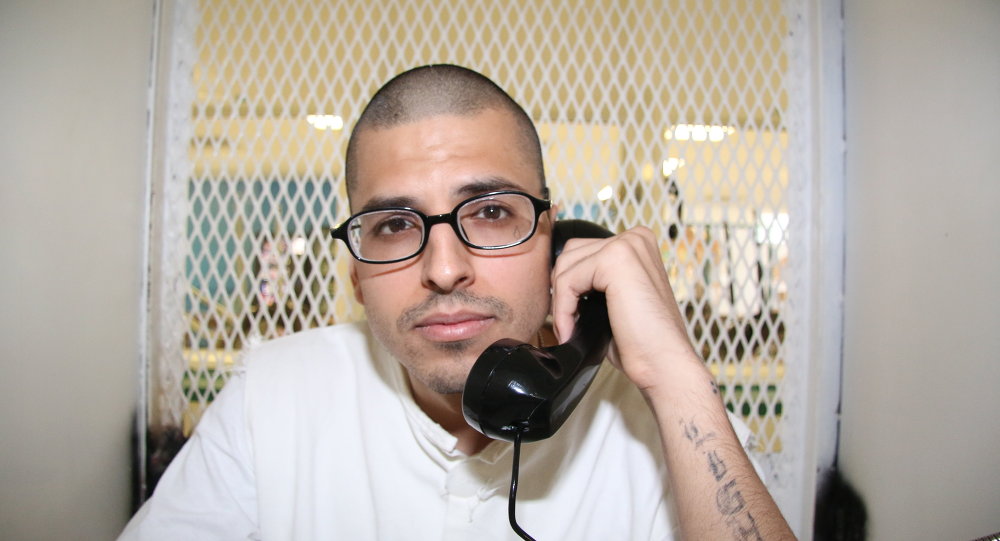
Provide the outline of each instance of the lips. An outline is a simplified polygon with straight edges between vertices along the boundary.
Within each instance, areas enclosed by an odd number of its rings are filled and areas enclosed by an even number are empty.
[[[466,340],[476,337],[493,323],[495,319],[492,315],[468,312],[458,312],[449,314],[444,313],[432,314],[419,320],[414,326],[414,330],[430,341],[439,342],[450,342]]]

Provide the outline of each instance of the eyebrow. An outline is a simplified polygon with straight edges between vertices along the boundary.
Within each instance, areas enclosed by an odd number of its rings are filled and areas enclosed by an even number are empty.
[[[507,190],[515,190],[524,191],[524,187],[510,180],[500,176],[488,176],[474,179],[454,189],[451,194],[457,199],[464,199],[491,192]],[[399,207],[417,208],[418,200],[410,196],[390,196],[384,197],[376,196],[365,203],[359,212]]]
[[[525,191],[525,188],[510,180],[499,176],[490,176],[476,179],[457,188],[453,192],[456,197],[468,197],[496,191],[509,190]]]
[[[407,196],[400,196],[382,197],[376,196],[369,200],[361,208],[359,212],[384,209],[388,208],[403,207],[413,208],[416,203],[415,198]]]

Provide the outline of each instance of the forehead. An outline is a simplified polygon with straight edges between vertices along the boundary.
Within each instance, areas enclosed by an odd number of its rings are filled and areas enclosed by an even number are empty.
[[[526,150],[516,122],[508,112],[488,110],[472,115],[438,115],[388,128],[367,130],[357,135],[357,152],[355,158],[356,183],[350,194],[352,211],[372,207],[371,201],[406,199],[416,205],[448,201],[453,202],[469,196],[497,189],[518,189],[537,195],[541,188],[541,181],[530,155]]]

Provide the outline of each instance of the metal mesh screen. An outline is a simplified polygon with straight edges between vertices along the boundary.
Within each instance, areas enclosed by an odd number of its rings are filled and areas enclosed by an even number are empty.
[[[156,156],[162,161],[154,198],[152,300],[149,387],[149,425],[190,430],[248,344],[305,328],[360,318],[346,274],[349,255],[324,234],[348,214],[341,169],[349,129],[374,90],[392,75],[418,64],[445,62],[471,66],[494,79],[517,99],[539,124],[552,195],[563,215],[593,219],[617,231],[642,223],[660,233],[662,253],[695,344],[720,381],[728,407],[746,420],[757,436],[757,446],[777,463],[798,459],[788,447],[786,368],[804,361],[789,346],[805,303],[795,301],[806,265],[789,226],[802,220],[795,196],[804,189],[806,170],[790,166],[790,135],[794,138],[793,25],[801,9],[798,2],[669,0],[579,2],[234,0],[172,3],[166,13],[171,46],[161,60],[165,98]]]

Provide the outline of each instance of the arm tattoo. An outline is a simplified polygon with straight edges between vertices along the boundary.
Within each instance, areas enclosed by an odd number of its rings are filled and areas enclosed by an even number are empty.
[[[725,462],[719,455],[717,449],[701,449],[708,443],[716,439],[714,432],[703,434],[693,419],[686,422],[681,422],[684,435],[706,458],[709,471],[717,483],[715,503],[726,524],[731,529],[735,541],[759,541],[763,540],[753,516],[746,508],[746,501],[738,487],[735,476],[728,476],[728,468]]]
[[[745,502],[741,493],[736,487],[736,480],[732,479],[720,487],[716,494],[716,504],[719,511],[725,515],[729,516],[734,515],[742,511],[745,506]]]
[[[705,442],[715,439],[715,435],[713,431],[703,435],[695,423],[692,421],[686,424],[682,423],[685,437],[694,444],[696,448],[700,449]]]
[[[718,455],[717,451],[713,450],[706,453],[710,469],[716,481],[721,481],[728,471],[725,463]]]
[[[729,517],[726,521],[727,525],[732,529],[735,538],[739,541],[764,541],[757,527],[754,517],[748,512],[743,515]]]

